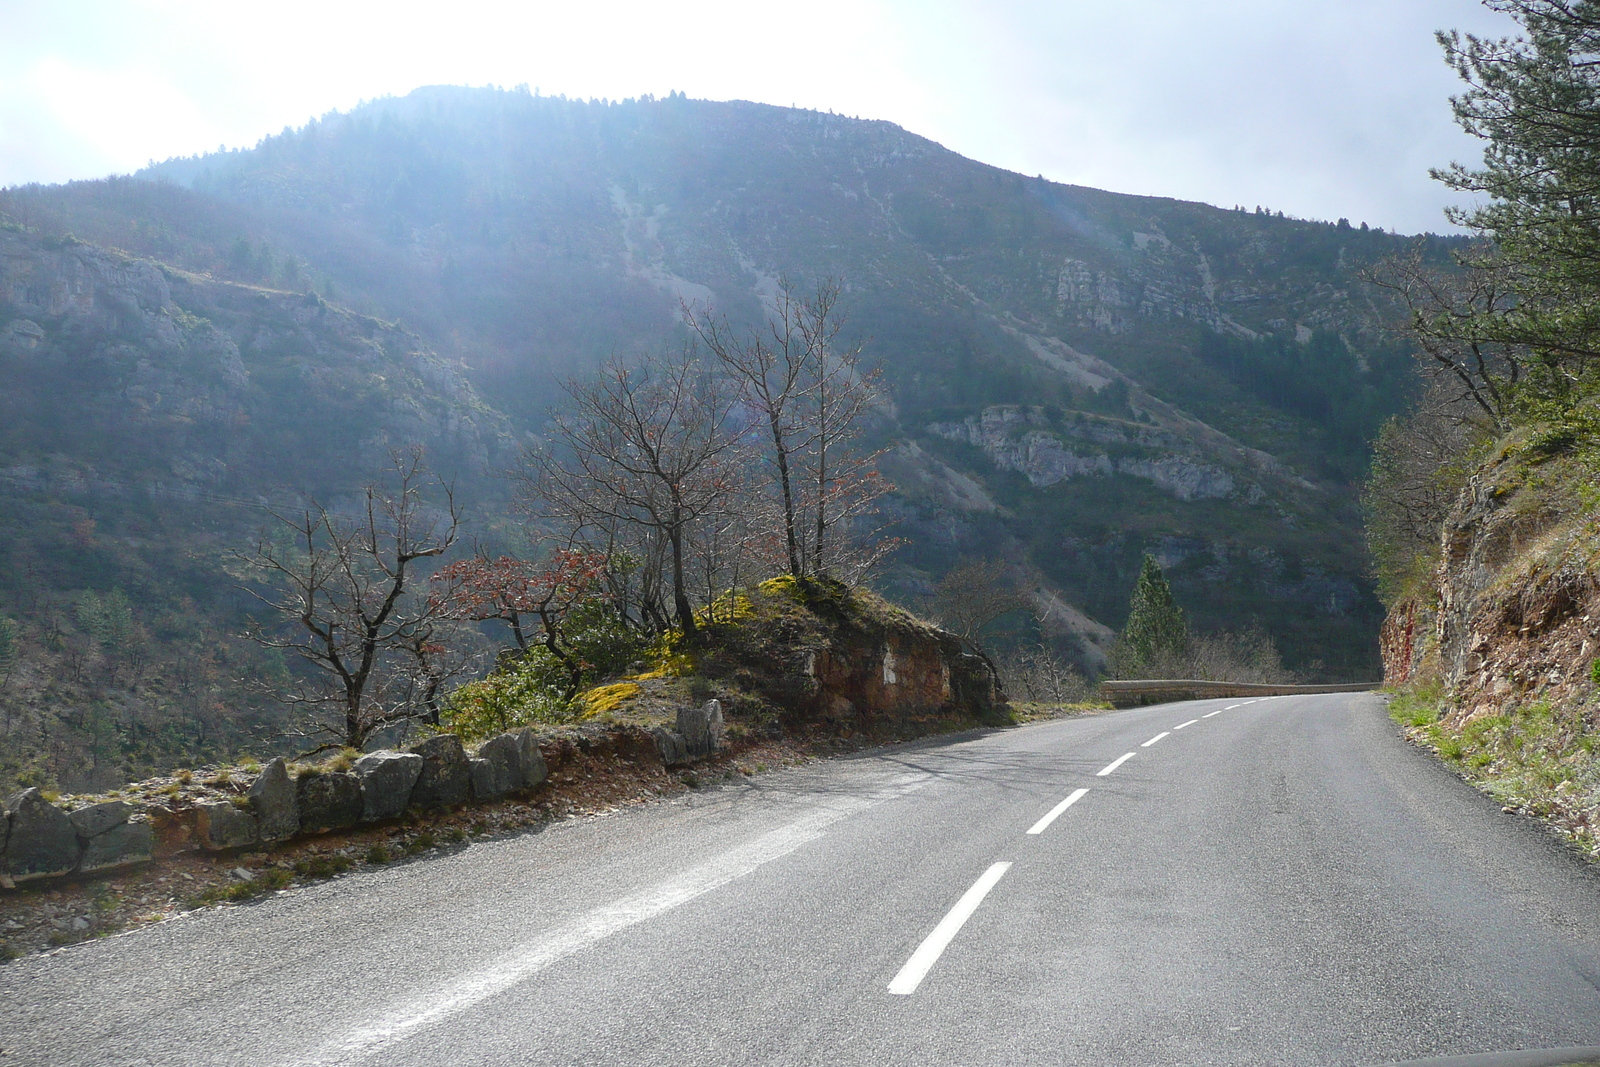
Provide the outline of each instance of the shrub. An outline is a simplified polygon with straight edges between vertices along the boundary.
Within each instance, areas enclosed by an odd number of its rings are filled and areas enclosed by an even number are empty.
[[[516,727],[533,723],[559,723],[571,721],[576,717],[561,696],[561,691],[549,668],[550,654],[539,649],[506,669],[498,670],[487,678],[461,686],[452,693],[441,713],[442,728],[460,735],[464,743],[483,740]]]

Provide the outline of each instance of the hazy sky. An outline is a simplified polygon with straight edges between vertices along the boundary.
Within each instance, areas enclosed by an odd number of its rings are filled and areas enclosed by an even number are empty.
[[[1271,208],[1306,217],[1360,221],[1400,230],[1441,229],[1446,193],[1425,175],[1429,165],[1478,159],[1480,149],[1452,125],[1446,99],[1457,87],[1431,36],[1437,28],[1503,33],[1511,24],[1471,0],[863,0],[796,3],[544,2],[275,0],[271,4],[208,0],[0,0],[0,185],[60,181],[132,170],[153,159],[243,144],[330,110],[430,83],[530,85],[549,95],[619,98],[679,89],[696,98],[747,99],[888,119],[976,159],[1029,174],[1120,191]]]

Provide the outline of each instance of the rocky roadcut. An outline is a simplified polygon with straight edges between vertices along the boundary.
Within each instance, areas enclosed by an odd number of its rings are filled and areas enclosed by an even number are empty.
[[[1505,804],[1506,810],[1538,815],[1590,855],[1600,859],[1600,762],[1595,759],[1596,737],[1600,734],[1600,645],[1594,636],[1600,615],[1600,562],[1594,506],[1573,489],[1589,480],[1586,461],[1577,455],[1548,454],[1513,439],[1496,460],[1474,474],[1444,522],[1442,556],[1428,581],[1395,603],[1381,631],[1386,686],[1398,690],[1394,712],[1415,741],[1427,745]]]

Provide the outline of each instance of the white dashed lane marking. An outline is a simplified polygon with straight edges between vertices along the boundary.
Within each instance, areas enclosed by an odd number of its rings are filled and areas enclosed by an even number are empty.
[[[1031,827],[1025,832],[1029,835],[1036,835],[1041,833],[1058,817],[1087,793],[1088,789],[1079,787],[1042,817]]]
[[[1001,861],[992,865],[962,897],[921,944],[887,987],[890,993],[898,995],[912,994],[953,939],[990,891],[1011,866],[1010,861]]]
[[[1149,747],[1166,737],[1170,735],[1171,731],[1163,731],[1142,744],[1141,747]]]
[[[1104,768],[1097,772],[1097,776],[1108,776],[1118,768],[1125,762],[1133,757],[1136,753],[1130,752],[1120,757]]]

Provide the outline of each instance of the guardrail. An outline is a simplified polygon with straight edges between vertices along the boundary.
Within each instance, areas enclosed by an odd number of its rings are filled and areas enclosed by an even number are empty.
[[[1128,707],[1177,701],[1242,696],[1269,696],[1373,691],[1381,685],[1377,682],[1312,685],[1249,683],[1178,679],[1174,680],[1134,680],[1101,682],[1099,687],[1102,694],[1115,708]]]

